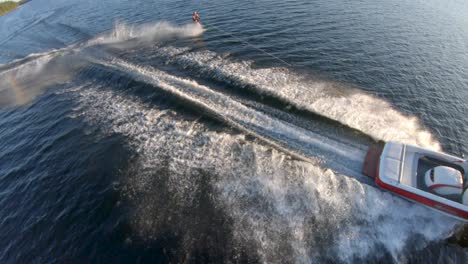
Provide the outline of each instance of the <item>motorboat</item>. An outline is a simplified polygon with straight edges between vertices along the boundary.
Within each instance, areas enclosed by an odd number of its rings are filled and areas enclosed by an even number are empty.
[[[370,147],[366,155],[363,168],[364,174],[375,179],[375,183],[380,187],[410,200],[447,214],[464,221],[468,221],[468,164],[466,160],[451,155],[397,142],[381,142]]]

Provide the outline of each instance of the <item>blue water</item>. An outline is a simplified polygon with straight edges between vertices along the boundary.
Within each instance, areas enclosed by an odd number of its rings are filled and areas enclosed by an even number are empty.
[[[466,263],[467,249],[446,240],[462,226],[460,222],[377,189],[360,171],[367,147],[378,140],[396,140],[459,155],[467,153],[468,70],[468,4],[463,1],[276,1],[59,1],[34,0],[0,18],[0,259],[2,263],[62,262],[133,262],[144,263],[189,262],[344,263],[357,262]],[[202,25],[191,24],[191,14],[195,9],[200,13]]]

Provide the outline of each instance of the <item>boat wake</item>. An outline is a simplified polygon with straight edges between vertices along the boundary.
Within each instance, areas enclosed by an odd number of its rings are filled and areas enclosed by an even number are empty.
[[[448,234],[458,222],[374,188],[314,164],[291,159],[282,152],[248,139],[242,134],[213,131],[196,119],[192,121],[172,110],[162,109],[141,101],[138,97],[121,94],[108,86],[89,83],[81,89],[71,91],[68,95],[76,98],[80,104],[76,112],[91,124],[102,128],[105,134],[118,134],[126,136],[138,155],[133,165],[126,174],[125,194],[135,205],[133,229],[139,236],[149,239],[161,236],[161,228],[169,218],[182,222],[183,208],[198,208],[199,196],[209,190],[209,201],[232,221],[231,229],[233,241],[225,247],[246,249],[262,262],[296,262],[301,263],[336,260],[337,255],[342,262],[365,260],[370,261],[389,257],[397,261],[405,257],[404,252],[421,249],[431,241],[440,239]],[[196,249],[191,222],[186,225],[173,227],[177,233],[185,234],[182,240],[189,241],[183,251],[189,254]],[[155,186],[173,194],[172,200],[161,203],[159,191],[154,190]],[[160,74],[153,78],[162,78],[156,86],[165,86],[161,82],[170,77]]]
[[[377,140],[389,141],[393,140],[416,145],[435,150],[440,150],[440,145],[427,130],[422,127],[416,117],[407,116],[397,111],[387,102],[358,90],[328,81],[318,80],[299,75],[284,68],[274,68],[256,69],[252,67],[253,61],[234,61],[210,51],[190,52],[187,48],[163,47],[156,50],[157,54],[165,59],[167,63],[175,63],[197,74],[233,84],[237,87],[253,90],[261,95],[266,94],[274,96],[300,109],[304,109],[339,122],[373,137]]]
[[[204,110],[214,117],[258,138],[279,149],[297,158],[317,163],[313,157],[319,157],[321,162],[334,161],[328,165],[335,170],[359,178],[365,153],[361,150],[329,139],[323,136],[274,118],[250,108],[226,95],[211,89],[194,81],[173,76],[157,69],[146,67],[140,67],[116,58],[109,62],[95,62],[126,74],[130,74],[132,79],[140,81],[162,89]]]

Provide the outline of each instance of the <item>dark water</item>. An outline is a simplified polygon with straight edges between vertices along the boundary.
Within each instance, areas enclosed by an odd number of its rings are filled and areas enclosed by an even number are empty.
[[[261,262],[274,263],[357,262],[466,263],[467,249],[445,241],[461,224],[457,221],[377,189],[360,172],[366,148],[376,140],[397,140],[460,155],[467,152],[468,72],[468,5],[463,1],[265,1],[56,1],[34,0],[0,19],[0,105],[0,262],[5,263],[214,262]],[[200,11],[203,27],[190,24],[192,10]]]

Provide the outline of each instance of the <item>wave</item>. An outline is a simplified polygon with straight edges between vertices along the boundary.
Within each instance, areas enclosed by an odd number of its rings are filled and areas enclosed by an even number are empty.
[[[395,109],[388,102],[358,90],[343,86],[329,81],[317,80],[309,80],[304,76],[299,75],[284,68],[269,68],[257,69],[252,67],[253,61],[235,61],[210,51],[191,52],[187,48],[165,47],[160,47],[155,52],[169,63],[178,64],[196,74],[209,77],[219,81],[228,83],[263,94],[271,95],[285,101],[299,109],[304,109],[336,121],[369,135],[378,140],[388,141],[392,140],[417,145],[431,149],[440,150],[440,144],[432,137],[431,133],[422,126],[416,117],[403,114]]]
[[[108,86],[90,83],[79,89],[71,89],[67,94],[74,97],[80,105],[74,110],[89,123],[100,127],[104,135],[117,133],[125,136],[138,155],[126,177],[122,190],[136,207],[133,213],[132,227],[135,233],[144,238],[151,240],[159,236],[166,219],[175,218],[181,213],[189,218],[198,212],[177,211],[179,207],[196,210],[197,194],[210,189],[209,195],[217,207],[232,219],[234,247],[231,252],[245,245],[253,245],[248,250],[259,257],[262,262],[284,263],[289,262],[306,263],[338,259],[346,263],[359,259],[370,260],[390,256],[396,261],[403,261],[406,254],[448,234],[458,222],[420,206],[408,202],[370,186],[363,185],[354,179],[340,175],[316,165],[290,159],[282,153],[260,144],[246,140],[245,136],[210,130],[199,121],[186,119],[178,113],[141,102],[138,98],[118,93]],[[192,234],[179,225],[188,255],[191,249]],[[175,201],[161,204],[158,188],[166,188]],[[202,184],[199,179],[204,174],[210,174],[210,180]],[[156,184],[167,175],[164,187]],[[164,166],[164,174],[159,173]]]
[[[42,14],[25,14],[22,16],[17,16],[12,19],[17,19],[16,23],[3,23],[1,31],[4,32],[11,32],[2,39],[0,39],[0,47],[15,37],[21,35],[21,33],[26,31],[30,29],[54,15],[60,10],[54,10],[46,12]],[[6,28],[12,26],[13,24],[13,28]]]

